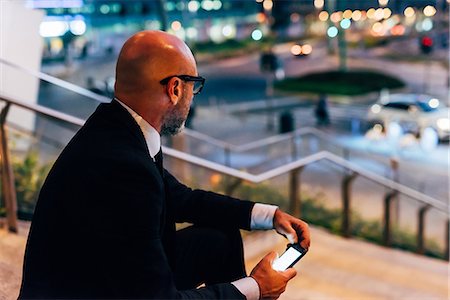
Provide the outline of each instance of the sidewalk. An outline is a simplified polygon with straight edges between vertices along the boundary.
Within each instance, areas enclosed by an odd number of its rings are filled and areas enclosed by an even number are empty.
[[[405,299],[429,300],[448,299],[449,295],[449,270],[446,262],[396,250],[385,248],[353,239],[345,239],[331,234],[323,230],[312,227],[312,245],[309,252],[296,266],[298,274],[289,284],[287,290],[279,299],[283,300],[350,299],[354,300],[373,299]],[[24,250],[29,223],[21,222],[19,235],[7,233],[4,228],[0,229],[0,300],[16,299],[20,285]],[[274,250],[280,253],[284,250],[286,240],[272,231],[267,232],[257,232],[245,235],[244,243],[248,273],[262,257],[270,251]]]

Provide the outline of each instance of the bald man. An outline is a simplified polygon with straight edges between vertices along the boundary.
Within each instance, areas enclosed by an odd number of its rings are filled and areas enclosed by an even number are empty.
[[[200,92],[205,80],[197,74],[196,61],[185,43],[174,36],[158,31],[144,31],[134,35],[124,45],[118,59],[116,71],[115,99],[109,104],[101,104],[65,148],[55,163],[41,190],[34,214],[26,249],[22,284],[19,298],[62,299],[86,298],[119,299],[277,299],[285,289],[288,281],[297,274],[293,268],[280,272],[271,269],[276,253],[268,253],[247,277],[244,265],[242,241],[239,229],[254,230],[274,229],[292,242],[300,242],[302,247],[308,248],[310,240],[307,224],[283,212],[275,206],[258,204],[200,190],[192,190],[176,180],[162,165],[160,134],[176,134],[183,127],[194,95]],[[194,226],[178,231],[174,230],[176,222],[189,222]]]

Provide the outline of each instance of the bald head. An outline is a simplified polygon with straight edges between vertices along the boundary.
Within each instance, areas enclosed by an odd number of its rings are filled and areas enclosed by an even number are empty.
[[[196,67],[195,60],[191,51],[185,43],[175,36],[161,31],[143,31],[134,35],[126,41],[119,55],[116,68],[116,80],[115,93],[118,98],[125,102],[132,101],[131,97],[142,99],[143,95],[155,94],[160,80],[171,75],[183,74],[196,75]]]
[[[184,75],[197,76],[196,62],[191,51],[185,43],[175,36],[161,31],[144,31],[136,34],[126,41],[119,55],[116,68],[115,96],[141,116],[159,132],[174,134],[181,128],[187,116],[193,96],[193,83],[184,81],[173,75]],[[164,85],[159,82],[167,77],[171,77]]]

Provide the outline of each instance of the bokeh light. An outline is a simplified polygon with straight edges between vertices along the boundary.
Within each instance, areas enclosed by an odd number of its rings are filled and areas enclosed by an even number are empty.
[[[257,29],[256,29],[252,32],[251,36],[253,40],[258,41],[262,39],[263,35],[261,30]]]
[[[427,6],[423,9],[423,11],[424,15],[428,17],[434,16],[436,14],[436,10],[433,6],[429,5]]]
[[[329,27],[327,31],[327,35],[331,38],[332,38],[336,37],[338,33],[338,29],[334,26],[330,26],[332,27]]]
[[[358,21],[360,20],[362,15],[361,12],[362,11],[356,10],[355,11],[354,10],[352,14],[352,18],[354,21]]]
[[[177,21],[173,21],[171,24],[171,29],[175,31],[176,31],[180,30],[182,26],[181,23],[182,22]]]
[[[405,18],[406,17],[410,18],[413,17],[415,14],[415,12],[413,8],[411,7],[407,7],[404,11]]]
[[[352,11],[350,10],[345,10],[342,16],[344,17],[342,18],[349,19],[352,17]]]
[[[340,23],[340,27],[344,29],[348,29],[351,25],[351,21],[348,19],[343,19]]]
[[[327,11],[321,11],[319,14],[319,20],[325,22],[323,21],[327,21],[329,17],[329,15]]]

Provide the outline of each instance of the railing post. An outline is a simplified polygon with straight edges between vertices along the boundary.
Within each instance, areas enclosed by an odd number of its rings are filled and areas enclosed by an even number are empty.
[[[227,147],[224,147],[225,163],[225,164],[227,167],[231,167],[230,149],[230,148],[226,146]]]
[[[450,261],[450,219],[447,219],[446,223],[445,234],[445,240],[444,238],[445,244],[445,251],[444,255],[446,260],[449,261]]]
[[[351,197],[350,196],[350,191],[351,185],[353,181],[358,175],[358,174],[353,172],[353,173],[347,175],[343,177],[341,188],[343,208],[343,212],[342,223],[341,227],[342,235],[345,237],[349,237],[351,236],[350,229],[350,221],[351,217],[350,202]]]
[[[225,193],[226,195],[231,196],[237,188],[241,185],[242,181],[241,179],[237,178],[236,179],[233,183],[231,180],[231,177],[230,179],[228,175],[227,178],[225,190]]]
[[[301,206],[300,185],[301,187],[300,180],[300,174],[302,171],[304,167],[300,167],[296,169],[295,169],[290,172],[289,187],[290,210],[291,214],[296,217],[300,217],[301,215]]]
[[[0,113],[0,138],[1,142],[0,153],[1,163],[2,185],[2,192],[4,199],[6,210],[7,222],[8,230],[11,232],[18,232],[17,217],[17,203],[15,187],[14,175],[11,162],[10,160],[7,134],[5,126],[6,122],[6,118],[10,107],[10,103],[7,103]]]
[[[425,252],[424,232],[425,230],[425,215],[428,210],[431,207],[428,205],[426,205],[419,209],[418,218],[418,224],[417,243],[417,253],[420,254],[424,254]]]
[[[386,247],[391,245],[391,207],[392,199],[397,196],[397,191],[392,191],[388,193],[387,193],[384,199],[384,218],[383,239],[383,243]]]
[[[399,183],[399,161],[397,157],[391,157],[390,160],[391,174],[391,178],[394,182]],[[396,226],[399,222],[400,210],[400,205],[398,197],[398,192],[392,200],[393,202],[393,207],[392,220]]]
[[[297,155],[296,138],[296,134],[295,132],[291,134],[291,151],[292,161],[295,161],[297,159]]]

